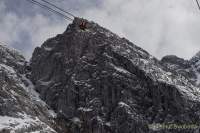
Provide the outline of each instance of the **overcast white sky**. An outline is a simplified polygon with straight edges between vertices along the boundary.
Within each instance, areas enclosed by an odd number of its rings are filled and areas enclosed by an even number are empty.
[[[81,0],[47,0],[77,15],[94,21],[100,24],[118,34],[122,37],[125,37],[137,45],[148,51],[151,54],[159,58],[168,54],[173,54],[186,59],[191,58],[194,54],[200,50],[200,12],[195,4],[195,0],[94,0],[89,0],[85,1]],[[30,58],[33,50],[36,46],[40,46],[45,40],[56,35],[56,34],[61,33],[65,30],[68,24],[65,20],[38,7],[24,0],[0,0],[0,40],[7,42],[13,47],[22,51],[27,58]]]

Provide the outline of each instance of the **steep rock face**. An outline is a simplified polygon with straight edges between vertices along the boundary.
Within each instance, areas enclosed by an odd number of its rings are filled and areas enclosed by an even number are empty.
[[[62,34],[48,40],[40,47],[36,48],[31,59],[31,67],[32,69],[31,78],[36,87],[35,89],[41,94],[41,98],[58,113],[58,119],[64,119],[69,130],[73,133],[137,133],[148,133],[152,132],[163,133],[164,131],[167,133],[185,133],[198,132],[198,129],[187,129],[183,130],[152,128],[148,124],[158,123],[167,124],[171,123],[180,124],[198,124],[200,121],[199,114],[200,90],[182,75],[173,72],[159,61],[153,57],[147,52],[125,39],[120,37],[101,27],[95,23],[87,21],[87,29],[84,31],[79,29],[79,24],[82,19],[76,18],[73,23],[69,25],[66,31]]]
[[[52,133],[56,132],[49,126],[53,126],[53,117],[50,112],[47,105],[41,101],[33,89],[33,86],[31,86],[31,82],[27,79],[25,74],[23,74],[24,70],[25,70],[24,65],[26,63],[24,57],[17,52],[16,50],[0,45],[0,133],[23,133],[27,132],[31,133],[33,132]]]

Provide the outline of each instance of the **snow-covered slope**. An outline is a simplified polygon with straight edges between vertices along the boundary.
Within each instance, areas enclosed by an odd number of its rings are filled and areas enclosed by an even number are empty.
[[[50,127],[53,126],[53,117],[51,111],[49,111],[48,106],[39,98],[37,94],[34,90],[34,87],[29,79],[27,79],[25,74],[26,68],[24,67],[25,61],[24,57],[17,52],[16,50],[0,45],[0,132],[3,133],[37,133],[41,132],[44,133],[55,133],[55,131]]]

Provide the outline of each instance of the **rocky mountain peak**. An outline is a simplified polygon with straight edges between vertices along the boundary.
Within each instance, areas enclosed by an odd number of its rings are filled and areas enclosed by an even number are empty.
[[[190,60],[191,62],[195,63],[199,61],[200,59],[200,51],[196,53]]]
[[[199,86],[200,84],[200,53],[198,53],[189,60],[185,60],[174,55],[169,55],[162,58],[161,63],[172,72],[175,73],[179,74],[187,78],[192,83],[196,86]]]
[[[42,46],[35,49],[30,64],[32,70],[31,75],[31,79],[35,86],[35,90],[39,93],[41,97],[58,115],[58,121],[62,121],[62,123],[68,132],[78,133],[82,132],[103,133],[130,133],[128,132],[143,133],[156,131],[148,126],[149,124],[158,123],[168,124],[174,122],[177,124],[186,123],[193,123],[200,120],[198,114],[200,98],[199,97],[200,93],[199,89],[187,76],[172,70],[165,62],[175,63],[179,65],[184,64],[188,65],[188,62],[177,57],[170,58],[166,57],[163,61],[159,61],[144,50],[126,39],[122,38],[93,22],[77,18],[70,24],[65,32],[53,38],[47,40]],[[86,29],[82,30],[79,26],[82,21],[86,21]],[[157,132],[165,132],[161,129],[156,129]],[[170,132],[177,133],[177,130],[170,130]],[[192,129],[191,132],[195,132],[199,129]],[[185,132],[181,130],[180,132]]]
[[[190,63],[188,60],[185,60],[174,55],[166,55],[168,56],[164,56],[161,60],[161,62],[166,63],[173,65],[175,65],[173,66],[177,68],[174,69],[179,69],[177,67],[181,68],[185,69],[189,68],[191,64]]]
[[[191,63],[196,70],[200,73],[200,52],[199,52],[194,55],[196,56],[193,56],[190,60]]]
[[[75,18],[73,22],[68,26],[65,32],[45,41],[42,46],[35,49],[32,57],[30,63],[16,50],[0,45],[0,133],[7,133],[11,132],[18,133],[33,132],[50,133],[150,133],[198,133],[199,129],[200,117],[199,113],[200,107],[200,76],[198,68],[200,57],[199,53],[190,60],[185,60],[173,55],[166,56],[160,61],[141,48],[124,38],[122,38],[108,30],[93,22],[79,18]],[[197,128],[178,128],[159,128],[159,124],[167,126],[174,125],[195,125]],[[85,28],[79,27],[82,22],[86,24]]]

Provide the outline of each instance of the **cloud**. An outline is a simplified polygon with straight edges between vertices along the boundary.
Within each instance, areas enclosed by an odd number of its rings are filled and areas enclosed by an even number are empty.
[[[170,0],[166,1],[160,0],[95,0],[97,1],[90,0],[86,1],[78,0],[48,0],[67,10],[81,17],[85,17],[98,23],[123,37],[125,37],[146,50],[151,54],[159,58],[167,54],[174,54],[188,59],[200,50],[200,46],[199,44],[200,40],[199,36],[200,30],[200,14],[194,2],[186,0]],[[0,17],[5,19],[0,20],[0,40],[8,42],[14,47],[22,51],[27,58],[30,58],[32,52],[35,47],[40,45],[47,39],[54,36],[59,33],[62,33],[67,27],[68,23],[61,18],[54,15],[44,10],[25,1],[5,0],[7,1],[0,1]]]
[[[200,50],[200,44],[199,46],[200,39],[197,34],[200,33],[200,24],[199,26],[200,18],[200,13],[197,8],[194,2],[186,0],[176,0],[178,1],[170,0],[167,1],[159,0],[103,0],[102,6],[85,10],[84,14],[88,19],[94,20],[115,32],[129,39],[137,45],[138,45],[145,49],[155,56],[159,58],[167,54],[174,54],[187,59],[194,55],[198,51]]]
[[[5,4],[2,1],[0,4],[0,11],[1,9],[0,17],[5,19],[0,20],[0,28],[1,26],[0,35],[0,40],[6,42],[16,49],[21,50],[27,59],[29,59],[30,58],[34,48],[37,46],[39,46],[47,39],[54,36],[59,33],[62,33],[65,29],[68,23],[67,22],[58,20],[59,21],[53,21],[48,17],[43,14],[39,13],[38,14],[30,15],[20,16],[14,12],[8,12],[7,13]]]

